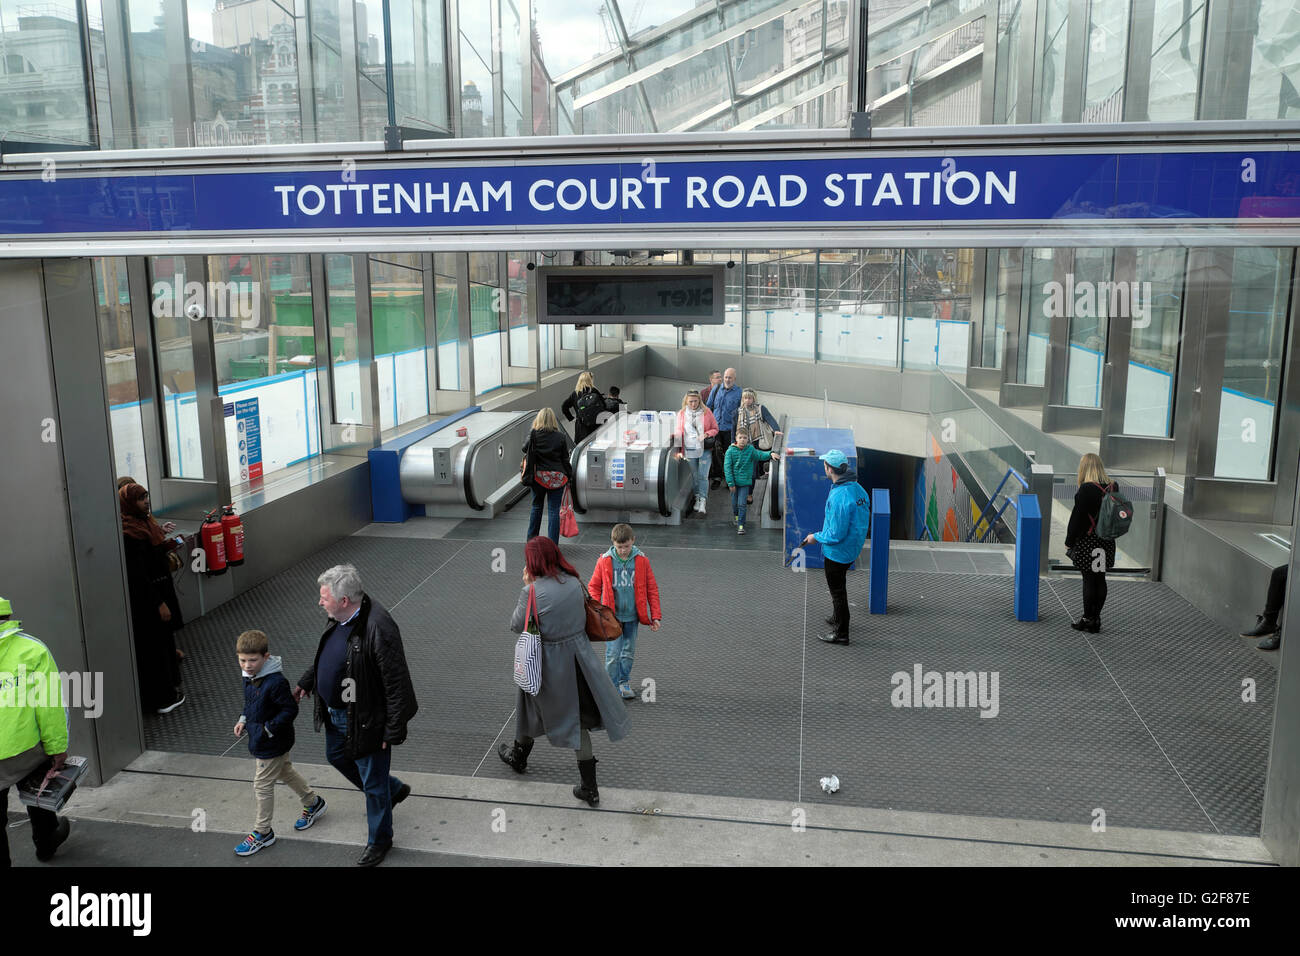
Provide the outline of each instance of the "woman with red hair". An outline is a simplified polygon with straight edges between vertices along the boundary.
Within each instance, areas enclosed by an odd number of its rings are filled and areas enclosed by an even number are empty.
[[[535,536],[526,543],[524,582],[510,626],[515,633],[525,629],[530,588],[534,593],[533,633],[541,634],[541,686],[535,697],[518,688],[514,745],[501,744],[498,751],[503,761],[518,773],[524,773],[535,736],[546,735],[551,745],[576,750],[581,783],[573,788],[574,796],[597,807],[599,798],[589,731],[605,729],[611,741],[618,741],[628,734],[630,723],[622,703],[592,648],[586,632],[585,590],[577,572],[548,537]]]

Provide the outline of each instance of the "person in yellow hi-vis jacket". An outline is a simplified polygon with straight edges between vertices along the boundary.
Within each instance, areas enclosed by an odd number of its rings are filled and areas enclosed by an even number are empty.
[[[59,673],[51,653],[43,643],[22,631],[21,622],[12,619],[12,608],[8,599],[0,598],[0,810],[6,810],[0,818],[0,866],[11,866],[7,835],[7,805],[9,788],[52,759],[54,769],[61,769],[65,764],[68,746],[68,723]],[[69,835],[70,823],[49,810],[28,806],[37,859],[49,861]]]

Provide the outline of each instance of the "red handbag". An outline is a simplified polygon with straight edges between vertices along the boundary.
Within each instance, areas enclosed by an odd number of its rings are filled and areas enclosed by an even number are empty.
[[[570,488],[566,487],[563,496],[560,512],[560,533],[562,537],[569,538],[577,537],[580,533],[572,501]]]

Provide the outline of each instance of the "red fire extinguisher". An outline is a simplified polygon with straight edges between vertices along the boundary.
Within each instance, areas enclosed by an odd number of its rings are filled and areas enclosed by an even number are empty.
[[[228,505],[223,509],[221,521],[223,532],[226,559],[230,566],[241,566],[244,562],[244,529],[241,518],[234,513],[233,505]]]
[[[206,515],[201,526],[201,540],[206,562],[206,574],[211,575],[225,574],[227,565],[223,524],[219,519],[215,510]]]

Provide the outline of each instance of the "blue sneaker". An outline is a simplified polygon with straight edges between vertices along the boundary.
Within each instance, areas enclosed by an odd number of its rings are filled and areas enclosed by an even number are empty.
[[[295,821],[294,826],[295,830],[302,831],[312,826],[316,818],[323,814],[327,806],[324,798],[318,795],[315,804],[310,807],[304,807],[299,819]]]
[[[248,856],[256,853],[263,849],[272,845],[277,841],[272,829],[265,834],[261,834],[256,831],[251,832],[235,849],[236,854],[242,856]]]
[[[619,685],[619,691],[622,699],[627,700],[635,699],[636,695],[631,688],[629,682],[624,682]]]

